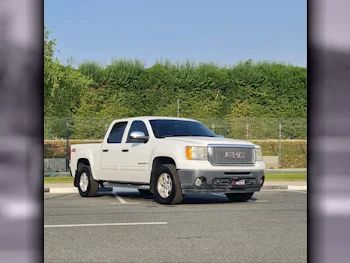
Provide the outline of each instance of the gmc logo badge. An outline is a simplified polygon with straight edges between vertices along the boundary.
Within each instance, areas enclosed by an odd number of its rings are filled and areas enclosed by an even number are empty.
[[[225,155],[226,158],[235,159],[241,159],[245,158],[245,153],[243,152],[226,152]]]

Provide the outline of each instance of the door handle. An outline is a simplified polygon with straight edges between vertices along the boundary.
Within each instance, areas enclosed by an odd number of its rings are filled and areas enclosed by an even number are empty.
[[[110,150],[106,149],[101,150],[104,152],[108,152]]]
[[[126,149],[123,149],[122,152],[128,152],[130,150]]]

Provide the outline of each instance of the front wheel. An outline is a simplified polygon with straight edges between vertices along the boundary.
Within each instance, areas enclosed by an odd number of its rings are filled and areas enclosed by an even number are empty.
[[[247,201],[253,196],[254,192],[252,193],[227,193],[225,194],[227,198],[231,201],[236,202],[245,202]]]
[[[159,167],[156,171],[156,176],[154,181],[155,183],[154,187],[155,197],[156,202],[160,204],[164,204],[168,205],[181,203],[183,199],[183,196],[180,182],[176,167],[172,164],[164,164]]]

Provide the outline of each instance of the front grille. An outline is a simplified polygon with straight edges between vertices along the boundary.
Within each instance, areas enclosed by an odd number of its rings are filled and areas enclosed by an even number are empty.
[[[254,146],[246,145],[248,146],[238,146],[230,145],[226,146],[214,145],[209,145],[208,147],[209,161],[214,165],[249,165],[254,164],[254,160],[255,156],[254,151]]]

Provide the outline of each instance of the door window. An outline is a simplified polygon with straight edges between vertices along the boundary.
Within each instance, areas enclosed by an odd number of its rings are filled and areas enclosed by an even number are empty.
[[[111,131],[107,140],[107,143],[121,143],[125,129],[127,125],[127,122],[118,122],[120,123],[115,123]]]
[[[130,138],[130,134],[135,131],[139,131],[144,133],[146,135],[144,136],[149,136],[149,134],[146,126],[144,122],[142,121],[134,121],[131,126],[129,132],[128,137],[126,142],[129,143],[140,143],[140,141],[134,140]]]

